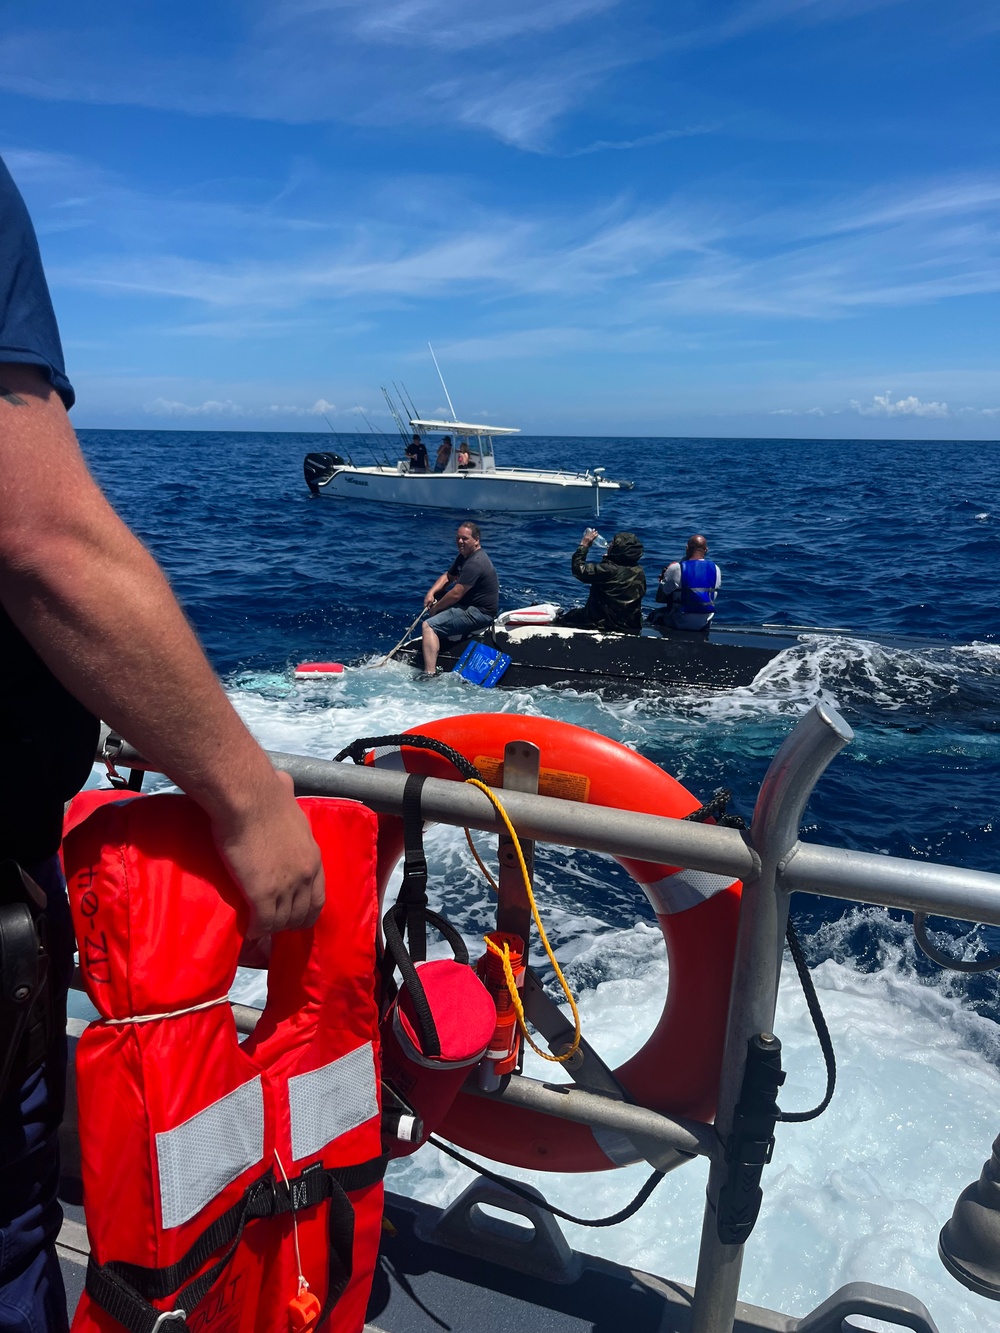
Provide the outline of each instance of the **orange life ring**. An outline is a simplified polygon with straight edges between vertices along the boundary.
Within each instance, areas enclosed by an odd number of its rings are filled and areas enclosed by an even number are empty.
[[[618,858],[652,904],[664,936],[669,966],[669,986],[662,1015],[645,1045],[614,1072],[618,1081],[638,1105],[663,1113],[711,1121],[715,1114],[742,885],[726,877],[638,860]],[[504,745],[519,739],[535,744],[540,751],[542,793],[609,807],[678,818],[695,811],[701,803],[667,772],[621,744],[590,731],[560,721],[500,713],[452,717],[414,727],[411,732],[434,737],[462,753],[482,771],[487,782],[500,786]],[[510,1165],[563,1172],[606,1170],[636,1160],[634,1149],[617,1135],[524,1109],[460,1094],[442,1127],[442,1134],[465,1148]],[[430,751],[405,749],[375,757],[375,764],[402,763],[407,771],[459,780],[453,766]],[[380,896],[403,851],[401,819],[380,816],[378,881]]]

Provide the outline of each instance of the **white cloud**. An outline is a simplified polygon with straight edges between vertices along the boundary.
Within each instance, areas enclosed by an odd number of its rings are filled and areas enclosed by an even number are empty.
[[[478,0],[400,0],[372,5],[370,0],[334,0],[333,4],[318,4],[315,9],[332,13],[347,7],[358,13],[353,32],[361,38],[399,45],[431,47],[449,51],[466,50],[563,28],[618,5],[619,0],[508,0],[501,6],[485,6]]]
[[[201,417],[258,418],[266,416],[321,417],[336,410],[336,405],[321,398],[311,406],[279,404],[261,405],[241,405],[232,400],[207,400],[199,404],[189,404],[160,397],[144,404],[143,409],[147,414],[162,417],[193,418]]]
[[[865,405],[856,400],[851,400],[851,409],[860,415],[876,417],[891,417],[910,416],[936,418],[949,417],[948,403],[935,401],[925,402],[913,395],[893,401],[889,390],[883,395],[874,395],[871,404]]]

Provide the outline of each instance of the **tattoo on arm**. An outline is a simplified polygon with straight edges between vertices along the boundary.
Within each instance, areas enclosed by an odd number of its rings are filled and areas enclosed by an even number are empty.
[[[13,406],[18,407],[27,405],[26,400],[13,391],[8,389],[4,386],[0,384],[0,398],[9,403]]]

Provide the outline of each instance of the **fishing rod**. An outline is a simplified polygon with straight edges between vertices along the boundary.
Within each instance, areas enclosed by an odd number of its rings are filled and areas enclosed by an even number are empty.
[[[366,446],[373,459],[375,466],[379,467],[383,466],[384,460],[380,460],[369,442],[365,440]],[[362,409],[358,407],[353,410],[364,419],[372,435],[375,434]],[[356,436],[361,439],[365,439],[362,432],[356,432]]]
[[[394,379],[391,384],[399,397],[400,403],[403,404],[403,412],[407,411],[407,400],[409,404],[409,411],[413,420],[420,421],[420,413],[417,412],[416,405],[407,392],[407,388],[401,379],[397,385]]]
[[[380,435],[383,440],[386,438],[384,432],[377,432],[363,411],[359,408],[359,412],[369,429],[374,439]],[[392,467],[393,465],[387,454],[383,451],[383,457],[380,463],[373,449],[371,449],[377,465],[382,466]]]
[[[403,441],[404,446],[409,443],[409,437],[397,410],[387,390],[384,386],[380,386],[387,405]]]
[[[322,415],[324,420],[333,434],[338,444],[338,448],[344,448],[341,444],[341,433],[335,429],[327,416],[324,412]],[[352,457],[348,451],[347,459],[351,466],[354,466]]]

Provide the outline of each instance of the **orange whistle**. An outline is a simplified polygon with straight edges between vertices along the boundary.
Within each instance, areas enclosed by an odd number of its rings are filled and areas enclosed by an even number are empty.
[[[316,1328],[322,1308],[319,1299],[303,1285],[296,1296],[288,1304],[289,1326],[289,1333],[308,1333]]]

